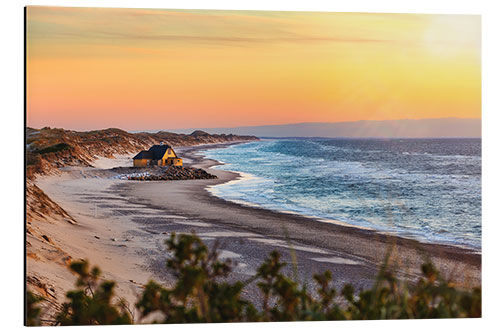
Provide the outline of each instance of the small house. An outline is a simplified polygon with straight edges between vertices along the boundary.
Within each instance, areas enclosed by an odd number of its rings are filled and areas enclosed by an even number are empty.
[[[182,159],[178,157],[173,149],[170,145],[164,144],[163,143],[159,145],[154,145],[148,150],[142,151],[136,155],[133,159],[133,167],[159,166],[168,166],[166,165],[182,166],[183,164]]]

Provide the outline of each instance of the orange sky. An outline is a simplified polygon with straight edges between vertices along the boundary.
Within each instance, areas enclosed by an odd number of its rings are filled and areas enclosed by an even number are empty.
[[[459,15],[379,14],[235,11],[123,9],[45,7],[27,7],[27,126],[38,128],[46,126],[74,129],[94,129],[114,127],[130,130],[221,127],[311,122],[458,117],[463,118],[481,118],[481,25],[479,16]]]

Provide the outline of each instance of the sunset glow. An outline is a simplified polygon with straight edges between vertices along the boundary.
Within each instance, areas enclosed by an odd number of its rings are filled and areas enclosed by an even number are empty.
[[[130,130],[141,130],[243,126],[305,122],[328,122],[366,120],[438,118],[448,117],[481,118],[481,22],[479,16],[460,15],[382,14],[236,11],[121,9],[44,7],[28,7],[27,14],[27,125],[37,128],[47,126],[81,130],[114,127]]]

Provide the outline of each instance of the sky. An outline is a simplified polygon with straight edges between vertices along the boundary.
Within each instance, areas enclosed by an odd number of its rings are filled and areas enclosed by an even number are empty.
[[[332,122],[366,120],[441,118],[481,118],[481,17],[476,15],[381,14],[361,13],[192,10],[43,7],[28,7],[26,32],[27,66],[27,126],[38,128],[46,126],[82,130],[116,127],[131,131],[142,130],[250,126],[313,122]]]

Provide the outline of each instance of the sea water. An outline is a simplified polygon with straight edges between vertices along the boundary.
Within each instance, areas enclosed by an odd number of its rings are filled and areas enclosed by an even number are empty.
[[[242,176],[237,180],[212,187],[210,191],[217,196],[232,201],[274,210],[285,211],[318,218],[324,221],[334,220],[357,227],[368,228],[426,242],[454,244],[481,250],[481,139],[269,139],[222,148],[204,151],[203,155],[224,163],[216,168],[239,172]]]

